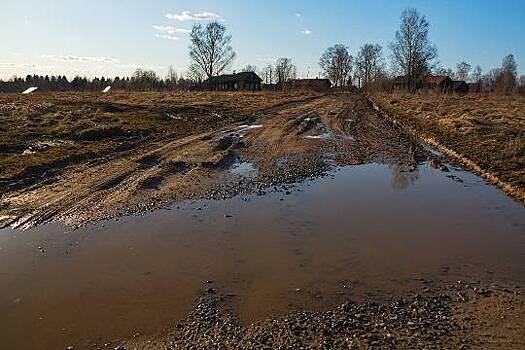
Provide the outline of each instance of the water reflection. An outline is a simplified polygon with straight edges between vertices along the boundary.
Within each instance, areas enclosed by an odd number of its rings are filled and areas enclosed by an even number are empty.
[[[402,191],[406,190],[410,186],[415,184],[419,177],[419,169],[417,166],[414,170],[410,169],[406,166],[398,164],[389,164],[389,167],[392,173],[392,188],[398,191]]]

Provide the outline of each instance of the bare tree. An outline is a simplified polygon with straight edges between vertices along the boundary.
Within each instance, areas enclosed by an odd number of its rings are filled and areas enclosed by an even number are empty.
[[[460,80],[466,81],[468,77],[471,70],[471,65],[465,61],[461,61],[463,62],[458,63],[456,67],[457,67],[456,73],[456,77]]]
[[[377,78],[382,75],[383,67],[382,48],[380,45],[367,43],[361,47],[355,61],[356,76],[359,80],[359,86],[365,86]]]
[[[518,80],[518,92],[522,94],[524,94],[525,92],[525,75],[521,75]]]
[[[240,70],[243,72],[255,72],[257,71],[257,67],[253,65],[247,64],[249,65],[247,65]]]
[[[431,70],[432,66],[432,62],[437,56],[437,48],[430,42],[428,34],[429,30],[429,24],[424,16],[421,16],[416,9],[407,9],[402,12],[400,29],[396,33],[394,42],[390,43],[390,47],[392,51],[392,61],[394,68],[403,73],[407,78],[408,87],[410,90],[414,89],[416,81]]]
[[[274,73],[274,68],[272,65],[268,65],[262,70],[261,74],[265,84],[273,84],[274,80],[273,71]]]
[[[158,83],[159,79],[155,71],[151,70],[136,69],[131,79],[132,81],[132,85],[136,90],[143,91],[151,91],[155,89],[157,83]]]
[[[501,69],[497,68],[494,68],[490,70],[487,74],[483,75],[481,80],[482,82],[482,90],[485,92],[491,92],[495,90],[496,86],[496,82],[501,73]]]
[[[275,80],[277,84],[281,85],[282,89],[285,83],[296,78],[296,67],[293,63],[291,59],[286,57],[281,58],[277,59],[274,71]]]
[[[190,65],[186,73],[187,79],[194,83],[201,83],[205,80],[205,76],[202,70],[199,66],[194,63]]]
[[[476,82],[474,83],[478,83],[481,81],[482,77],[482,70],[480,66],[478,65],[476,65],[471,75],[471,81]]]
[[[178,75],[174,69],[172,65],[171,64],[168,68],[168,71],[166,77],[166,85],[169,87],[173,87],[177,84],[178,80]]]
[[[516,63],[513,55],[509,54],[503,58],[501,70],[499,75],[496,80],[496,86],[499,91],[506,93],[511,93],[515,88],[517,84],[517,63]]]
[[[351,75],[353,62],[353,58],[349,53],[347,47],[341,44],[338,44],[327,49],[321,56],[319,64],[323,72],[324,76],[331,80],[335,87],[339,87],[346,86],[351,80]]]
[[[232,62],[235,57],[235,53],[231,46],[231,35],[227,35],[225,26],[217,22],[210,22],[204,26],[201,24],[195,24],[192,29],[190,36],[191,43],[190,48],[190,56],[193,70],[197,69],[208,78],[221,74]]]

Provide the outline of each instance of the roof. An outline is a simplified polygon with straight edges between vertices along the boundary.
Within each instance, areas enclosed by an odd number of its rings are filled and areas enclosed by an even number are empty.
[[[207,80],[208,83],[223,83],[243,81],[260,82],[262,82],[262,80],[256,73],[252,72],[243,72],[239,73],[226,75],[223,75],[212,77]]]
[[[329,79],[319,79],[315,78],[317,79],[297,79],[292,81],[296,83],[307,84],[330,84],[331,86],[331,83]]]
[[[406,83],[407,81],[407,77],[405,76],[397,76],[394,80],[395,83]]]
[[[448,80],[450,80],[451,79],[447,76],[429,75],[428,75],[424,77],[424,80],[426,83],[435,84],[439,85]]]
[[[450,86],[452,89],[456,89],[462,86],[463,85],[464,85],[468,87],[467,83],[464,81],[451,81]]]

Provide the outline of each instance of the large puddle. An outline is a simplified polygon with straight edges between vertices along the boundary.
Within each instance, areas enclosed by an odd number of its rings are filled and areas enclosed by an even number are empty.
[[[321,309],[331,306],[345,298],[386,300],[402,294],[417,285],[465,279],[517,284],[525,283],[525,208],[470,173],[458,171],[443,173],[424,164],[415,172],[402,172],[394,166],[371,164],[338,169],[332,175],[292,186],[272,188],[263,196],[241,196],[223,201],[201,201],[180,203],[169,210],[161,210],[138,217],[130,217],[71,232],[58,225],[48,225],[22,232],[5,229],[0,234],[0,349],[61,349],[73,344],[77,349],[90,342],[102,343],[133,335],[159,332],[172,326],[190,310],[198,293],[212,284],[222,293],[231,293],[232,305],[245,322],[297,308]]]

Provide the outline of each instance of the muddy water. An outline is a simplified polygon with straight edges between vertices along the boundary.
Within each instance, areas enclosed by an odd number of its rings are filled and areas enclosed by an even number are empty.
[[[525,208],[470,173],[459,171],[444,173],[423,165],[414,173],[401,172],[394,166],[371,164],[361,166],[341,168],[329,176],[304,182],[294,187],[271,189],[264,195],[241,196],[225,201],[206,201],[186,202],[139,217],[130,217],[70,232],[62,226],[48,225],[23,232],[3,229],[0,234],[0,349],[62,349],[69,345],[81,348],[92,342],[100,344],[137,334],[159,333],[171,327],[189,311],[198,292],[211,285],[224,293],[231,293],[231,305],[246,322],[298,308],[324,309],[346,298],[385,300],[398,296],[421,284],[464,279],[516,284],[525,284]],[[458,175],[464,182],[459,182],[446,175]]]

